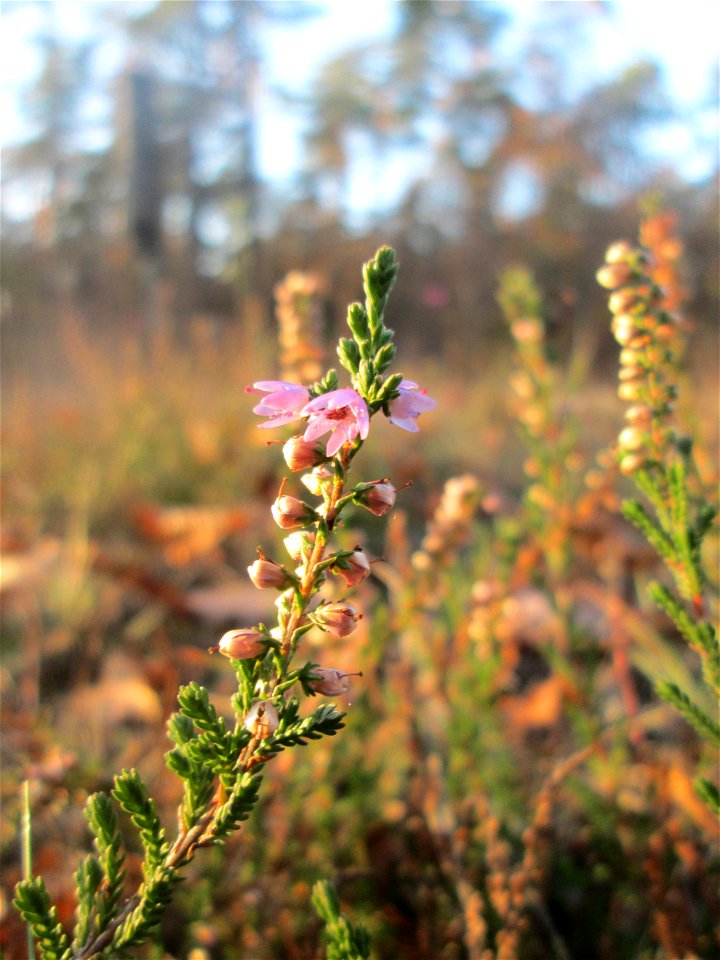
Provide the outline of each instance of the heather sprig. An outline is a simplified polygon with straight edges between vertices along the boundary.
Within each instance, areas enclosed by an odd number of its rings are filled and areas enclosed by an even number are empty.
[[[497,298],[515,344],[515,368],[509,381],[514,395],[513,411],[520,424],[520,433],[528,454],[523,468],[529,481],[525,495],[527,514],[552,574],[557,578],[567,569],[569,562],[569,532],[572,521],[572,507],[579,490],[578,472],[583,462],[577,447],[578,427],[562,408],[562,398],[558,373],[548,356],[542,298],[532,274],[523,266],[506,269],[501,277]]]
[[[334,886],[328,881],[318,881],[313,888],[312,901],[318,915],[324,923],[327,943],[326,955],[328,960],[367,960],[370,956],[370,939],[368,933],[362,926],[353,924],[341,913],[339,900]]]
[[[671,575],[675,588],[656,582],[649,585],[650,595],[672,621],[679,633],[700,657],[704,681],[714,703],[720,693],[720,648],[710,609],[709,577],[703,559],[703,540],[712,528],[717,512],[699,483],[692,456],[692,441],[679,433],[674,416],[678,390],[678,353],[682,348],[681,286],[674,263],[682,249],[678,241],[668,244],[668,220],[657,216],[644,222],[640,235],[645,244],[614,243],[607,251],[605,265],[596,273],[599,284],[612,291],[608,303],[613,316],[612,331],[621,348],[619,397],[631,404],[625,414],[626,425],[617,440],[617,456],[621,472],[631,477],[645,501],[630,498],[623,503],[623,514],[639,529],[664,562]],[[666,679],[656,686],[661,697],[674,706],[716,751],[720,745],[720,724],[689,691]],[[698,793],[720,814],[720,795],[712,782],[702,779],[697,782]]]
[[[315,626],[341,639],[350,636],[362,614],[347,599],[318,601],[317,593],[330,576],[351,588],[370,575],[370,560],[361,548],[341,549],[332,546],[332,532],[346,510],[360,507],[382,517],[394,507],[397,491],[388,478],[350,484],[351,463],[370,433],[371,418],[381,411],[400,428],[415,432],[418,416],[436,405],[416,384],[388,371],[395,355],[392,332],[384,323],[384,313],[398,267],[393,250],[385,247],[363,268],[365,303],[352,305],[347,318],[352,337],[341,341],[339,355],[352,380],[350,386],[340,388],[335,370],[311,385],[270,380],[257,381],[250,390],[262,397],[253,412],[265,418],[264,429],[302,422],[304,433],[287,441],[282,450],[291,472],[307,471],[301,479],[314,502],[287,492],[285,478],[270,511],[279,528],[290,532],[285,541],[289,564],[267,557],[260,548],[247,574],[257,588],[277,591],[277,622],[272,628],[260,623],[227,631],[210,651],[226,657],[238,680],[228,716],[217,709],[205,688],[192,681],[178,691],[178,711],[170,719],[167,732],[174,745],[166,755],[167,766],[183,783],[175,836],[171,840],[161,822],[156,805],[137,770],[124,770],[116,777],[112,795],[94,794],[87,802],[87,818],[95,838],[96,853],[87,857],[76,870],[77,912],[72,945],[63,929],[41,878],[28,878],[17,884],[15,904],[30,927],[43,960],[82,960],[125,954],[148,938],[170,900],[183,869],[201,848],[222,844],[250,815],[258,800],[264,765],[280,752],[336,733],[343,727],[345,714],[327,702],[303,714],[303,699],[344,694],[350,688],[350,674],[309,660],[296,664],[303,636]],[[342,919],[329,886],[317,889],[315,901],[328,926],[332,957],[368,956],[368,936]],[[124,811],[139,834],[143,855],[141,886],[125,900],[124,844],[113,800]]]

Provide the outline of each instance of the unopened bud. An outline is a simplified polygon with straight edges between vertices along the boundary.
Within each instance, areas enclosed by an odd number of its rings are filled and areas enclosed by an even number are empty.
[[[645,464],[645,459],[640,453],[628,453],[621,457],[619,465],[620,470],[623,474],[628,475],[633,473],[642,468]]]
[[[356,502],[363,506],[376,516],[383,516],[391,510],[396,501],[396,489],[387,480],[381,480],[364,486],[356,496]]]
[[[276,523],[283,529],[298,529],[306,526],[317,519],[317,514],[310,506],[294,496],[282,495],[277,498],[271,507],[271,512]]]
[[[619,241],[610,245],[607,250],[605,256],[605,262],[608,264],[616,264],[625,262],[629,258],[637,251],[626,241]]]
[[[313,673],[317,678],[309,682],[309,686],[317,693],[328,696],[334,696],[340,694],[346,693],[350,687],[349,674],[344,673],[339,670],[333,668],[319,667],[313,667]]]
[[[641,398],[643,391],[643,382],[639,380],[633,380],[628,382],[621,382],[618,388],[618,396],[621,400],[631,402],[637,401]]]
[[[224,655],[232,659],[243,660],[256,658],[263,654],[267,648],[264,636],[260,631],[254,628],[243,628],[228,631],[222,636],[216,649]]]
[[[260,589],[271,588],[283,590],[290,585],[292,581],[284,567],[273,561],[262,556],[247,568],[249,577],[253,584]]]
[[[283,454],[288,467],[294,472],[310,469],[326,459],[324,447],[316,441],[307,441],[301,436],[294,436],[283,445]]]
[[[658,340],[666,343],[676,337],[677,329],[671,325],[666,323],[662,324],[658,325],[654,332],[655,336]]]
[[[643,379],[645,375],[645,369],[641,366],[627,366],[620,369],[618,375],[620,381],[625,382],[635,380]]]
[[[279,719],[277,711],[275,707],[271,701],[270,700],[260,701],[253,705],[243,721],[244,728],[250,731],[254,737],[261,740],[269,737],[276,731],[279,725]]]
[[[298,530],[286,537],[283,542],[288,553],[293,561],[299,563],[309,556],[315,544],[315,535],[312,531]]]
[[[596,279],[599,285],[607,289],[614,290],[627,283],[633,277],[633,271],[627,263],[616,263],[604,266],[597,270],[596,275]]]
[[[313,621],[319,626],[339,638],[343,638],[349,635],[355,628],[358,620],[362,618],[362,614],[358,613],[352,604],[345,602],[331,602],[318,607],[312,614]]]
[[[366,578],[370,573],[370,563],[367,557],[361,549],[357,548],[349,555],[340,557],[336,560],[332,567],[333,572],[342,577],[348,586],[352,586],[357,584]]]
[[[640,352],[635,349],[625,347],[620,351],[619,360],[621,365],[626,366],[634,366],[638,365],[641,356]]]
[[[519,343],[528,343],[539,342],[543,336],[543,326],[540,320],[534,317],[520,318],[512,322],[511,327],[511,333]]]
[[[613,314],[623,314],[641,304],[642,300],[634,290],[625,287],[611,294],[608,301],[608,307]]]
[[[628,424],[636,426],[649,424],[652,418],[652,414],[650,408],[644,405],[636,405],[631,407],[625,412],[624,417]]]
[[[626,451],[636,451],[640,449],[645,445],[646,439],[646,434],[635,426],[630,426],[623,429],[619,435],[618,440],[618,444],[620,448]]]
[[[312,494],[316,496],[321,496],[328,483],[334,479],[335,475],[333,470],[326,464],[320,464],[313,469],[311,473],[304,475],[300,480]]]
[[[535,394],[535,387],[531,378],[525,370],[516,370],[511,374],[509,382],[512,389],[521,399],[528,400]]]

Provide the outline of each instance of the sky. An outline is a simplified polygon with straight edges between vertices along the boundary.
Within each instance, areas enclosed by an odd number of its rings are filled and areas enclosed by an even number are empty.
[[[645,56],[659,63],[673,98],[689,112],[717,86],[720,27],[720,4],[715,0],[683,0],[679,3],[656,0],[612,0],[609,17],[595,19],[591,60],[585,75],[594,82]],[[385,36],[392,30],[396,11],[396,0],[337,0],[312,3],[323,10],[322,16],[290,27],[274,28],[266,47],[269,70],[263,98],[258,164],[266,177],[281,183],[296,170],[303,117],[287,109],[272,91],[278,86],[293,89],[309,82],[320,64],[342,49]],[[16,16],[15,0],[3,0],[0,39],[0,140],[7,145],[22,138],[27,127],[16,96],[20,84],[29,82],[37,70],[38,56],[32,45],[33,9]],[[654,147],[680,167],[689,180],[709,174],[709,155],[694,157],[688,128],[681,121],[666,130]],[[513,19],[504,41],[508,49],[520,46],[549,3],[577,3],[591,0],[486,0],[508,11]],[[43,0],[53,4],[58,25],[70,35],[83,35],[94,0]],[[705,117],[708,137],[716,141],[717,109]],[[356,186],[357,197],[367,198],[374,186],[367,178]],[[147,0],[113,0],[142,10]],[[112,68],[113,44],[105,42],[107,67]],[[389,203],[393,193],[385,180],[384,191]],[[395,178],[402,179],[402,160]]]

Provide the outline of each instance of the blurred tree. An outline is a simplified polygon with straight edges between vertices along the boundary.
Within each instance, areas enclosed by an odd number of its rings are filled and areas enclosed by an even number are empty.
[[[537,4],[535,30],[525,37],[509,33],[502,5],[472,0],[403,0],[393,5],[394,27],[386,38],[347,49],[322,65],[309,92],[289,90],[286,103],[305,113],[307,131],[293,189],[277,194],[258,162],[258,133],[274,29],[318,14],[313,4],[259,0],[164,0],[142,5],[101,2],[73,7],[83,17],[83,29],[64,24],[61,5],[18,0],[8,14],[32,16],[39,69],[22,93],[27,133],[5,149],[3,284],[14,308],[47,322],[48,303],[80,307],[94,318],[141,325],[148,308],[143,266],[127,230],[134,216],[149,217],[165,309],[180,323],[201,313],[230,318],[244,314],[247,301],[270,303],[273,284],[290,268],[321,269],[329,277],[338,312],[358,292],[347,266],[382,241],[396,245],[407,279],[396,305],[406,338],[426,343],[428,329],[441,322],[461,360],[471,342],[495,328],[494,286],[501,266],[518,259],[532,262],[550,303],[561,304],[549,331],[564,331],[579,315],[588,322],[605,313],[591,276],[607,242],[634,229],[638,196],[658,185],[688,218],[683,227],[700,262],[718,244],[694,190],[648,155],[648,135],[674,119],[655,67],[645,64],[595,83],[588,69],[594,27],[609,20],[609,4]],[[132,213],[131,77],[140,75],[153,84],[152,104],[135,111],[158,163],[139,160],[151,196],[136,194]],[[692,123],[699,138],[705,128],[700,113]]]

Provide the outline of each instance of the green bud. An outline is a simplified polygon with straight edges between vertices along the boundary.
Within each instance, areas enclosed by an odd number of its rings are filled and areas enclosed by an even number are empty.
[[[356,342],[350,339],[342,338],[339,342],[337,349],[338,356],[342,365],[349,373],[353,374],[357,373],[358,367],[360,360],[360,352]]]
[[[383,373],[390,365],[395,357],[397,351],[393,343],[388,342],[377,351],[374,360],[374,364],[378,374]]]
[[[370,336],[370,331],[367,314],[364,307],[359,303],[354,303],[349,306],[348,311],[347,323],[357,343],[361,346],[369,340]]]

